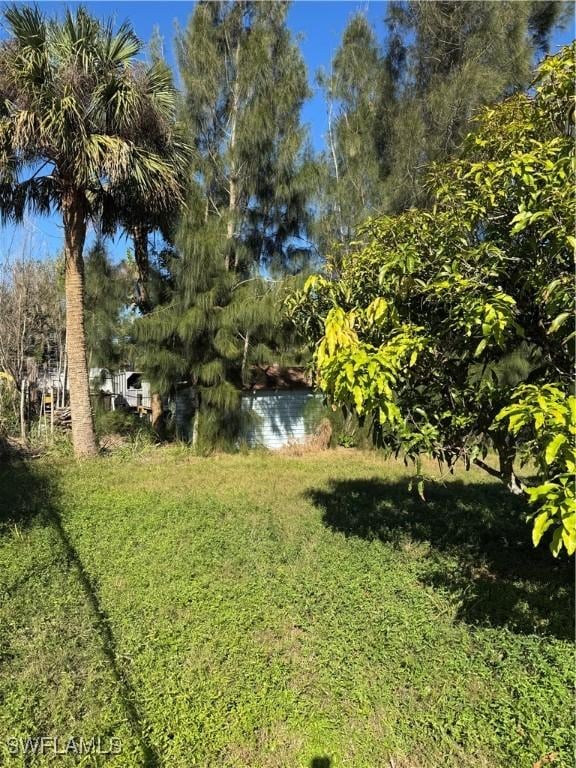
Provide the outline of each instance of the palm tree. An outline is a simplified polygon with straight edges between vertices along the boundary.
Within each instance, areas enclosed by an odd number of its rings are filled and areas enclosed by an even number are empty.
[[[137,141],[163,156],[170,163],[174,174],[169,180],[170,187],[167,194],[151,196],[136,184],[125,184],[106,197],[102,211],[102,226],[104,234],[114,234],[118,227],[122,228],[132,240],[138,279],[138,290],[134,300],[143,315],[149,313],[154,307],[154,297],[150,295],[151,265],[149,255],[149,237],[154,232],[159,232],[166,244],[173,245],[183,198],[190,181],[191,150],[184,138],[184,127],[172,122],[170,132],[166,133],[165,116],[159,113],[147,115],[146,123],[141,126],[142,132]],[[175,93],[172,73],[158,51],[158,41],[152,39],[152,59],[155,72],[155,87],[165,93]],[[175,182],[179,186],[180,194],[176,196],[171,195]]]
[[[129,187],[144,199],[154,199],[171,204],[182,195],[174,168],[162,147],[171,143],[175,112],[175,94],[160,67],[135,61],[142,46],[127,22],[114,31],[111,23],[102,24],[83,8],[66,12],[62,22],[46,19],[38,8],[12,6],[4,12],[10,37],[0,44],[0,211],[4,219],[21,220],[26,211],[46,214],[57,211],[63,219],[65,263],[68,359],[74,449],[77,456],[92,456],[97,450],[90,400],[84,321],[83,250],[88,223],[100,215],[104,202]],[[159,134],[151,141],[143,141],[149,120],[164,128],[164,141]]]

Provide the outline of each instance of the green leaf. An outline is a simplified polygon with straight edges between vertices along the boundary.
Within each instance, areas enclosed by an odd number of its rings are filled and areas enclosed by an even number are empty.
[[[474,353],[474,357],[477,357],[483,352],[487,345],[487,339],[482,339],[477,346]]]
[[[563,312],[558,315],[552,322],[548,330],[549,334],[555,333],[566,321],[571,315],[569,312]]]
[[[562,530],[562,540],[567,551],[568,555],[573,555],[576,550],[576,530],[568,530],[564,527]]]
[[[546,449],[545,454],[545,460],[548,465],[553,463],[560,449],[567,441],[567,437],[563,434],[558,434],[551,440]]]
[[[562,548],[563,540],[562,536],[563,528],[559,526],[554,532],[550,546],[550,549],[554,557],[558,557],[559,554]]]
[[[530,501],[534,501],[544,496],[546,496],[553,492],[558,490],[558,486],[552,482],[548,482],[536,487],[531,488],[527,488],[527,492],[530,497]]]
[[[549,516],[548,511],[543,511],[535,519],[532,534],[532,539],[534,546],[538,546],[544,533],[551,525],[553,521]]]

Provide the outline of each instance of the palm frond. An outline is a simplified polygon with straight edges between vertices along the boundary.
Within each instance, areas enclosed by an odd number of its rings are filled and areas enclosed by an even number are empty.
[[[146,69],[145,76],[145,91],[151,102],[154,106],[159,115],[168,120],[172,120],[176,111],[176,91],[173,84],[172,75],[170,71],[163,62],[156,62]]]
[[[46,176],[37,178],[31,178],[16,184],[10,183],[0,183],[0,213],[3,223],[10,221],[19,222],[24,218],[24,214],[28,211],[42,215],[47,214],[58,204],[57,186],[51,177]]]
[[[111,22],[109,22],[105,29],[103,50],[103,64],[114,67],[118,67],[132,60],[142,50],[142,44],[134,32],[129,22],[122,23],[115,33],[113,30]]]
[[[42,48],[46,42],[46,21],[38,6],[23,6],[14,4],[4,9],[4,16],[7,23],[9,32],[18,42],[20,46],[37,50]]]

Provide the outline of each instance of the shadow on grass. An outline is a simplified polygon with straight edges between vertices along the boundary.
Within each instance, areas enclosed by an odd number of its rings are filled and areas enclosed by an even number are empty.
[[[331,768],[331,761],[329,757],[321,756],[323,757],[314,757],[310,764],[310,768]]]
[[[142,749],[144,768],[157,768],[160,764],[159,756],[147,739],[142,727],[142,721],[135,703],[135,694],[129,681],[123,673],[119,664],[116,644],[110,621],[99,600],[98,594],[89,575],[84,567],[80,557],[62,523],[57,506],[58,493],[56,484],[44,466],[41,470],[29,462],[15,461],[0,468],[0,537],[16,526],[22,531],[32,524],[50,526],[56,531],[67,560],[76,573],[90,607],[110,671],[116,683],[126,716]],[[24,582],[19,582],[12,588],[22,588]]]
[[[455,596],[459,604],[458,619],[473,625],[500,627],[505,626],[517,633],[550,635],[569,640],[573,635],[572,567],[568,561],[555,561],[545,546],[533,549],[530,528],[526,521],[527,505],[496,484],[449,482],[445,485],[431,484],[426,487],[426,503],[409,492],[405,481],[391,482],[376,478],[367,480],[335,480],[328,489],[311,489],[306,494],[323,512],[323,522],[332,530],[370,540],[378,539],[398,547],[408,540],[430,543],[431,548],[426,558],[422,581]]]

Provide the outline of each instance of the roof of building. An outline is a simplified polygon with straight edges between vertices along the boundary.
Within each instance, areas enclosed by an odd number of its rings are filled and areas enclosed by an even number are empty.
[[[312,380],[310,374],[305,367],[285,366],[281,366],[278,364],[273,364],[266,366],[251,366],[251,383],[243,385],[243,389],[253,391],[265,390],[269,389],[274,390],[285,390],[308,389],[312,388]]]

